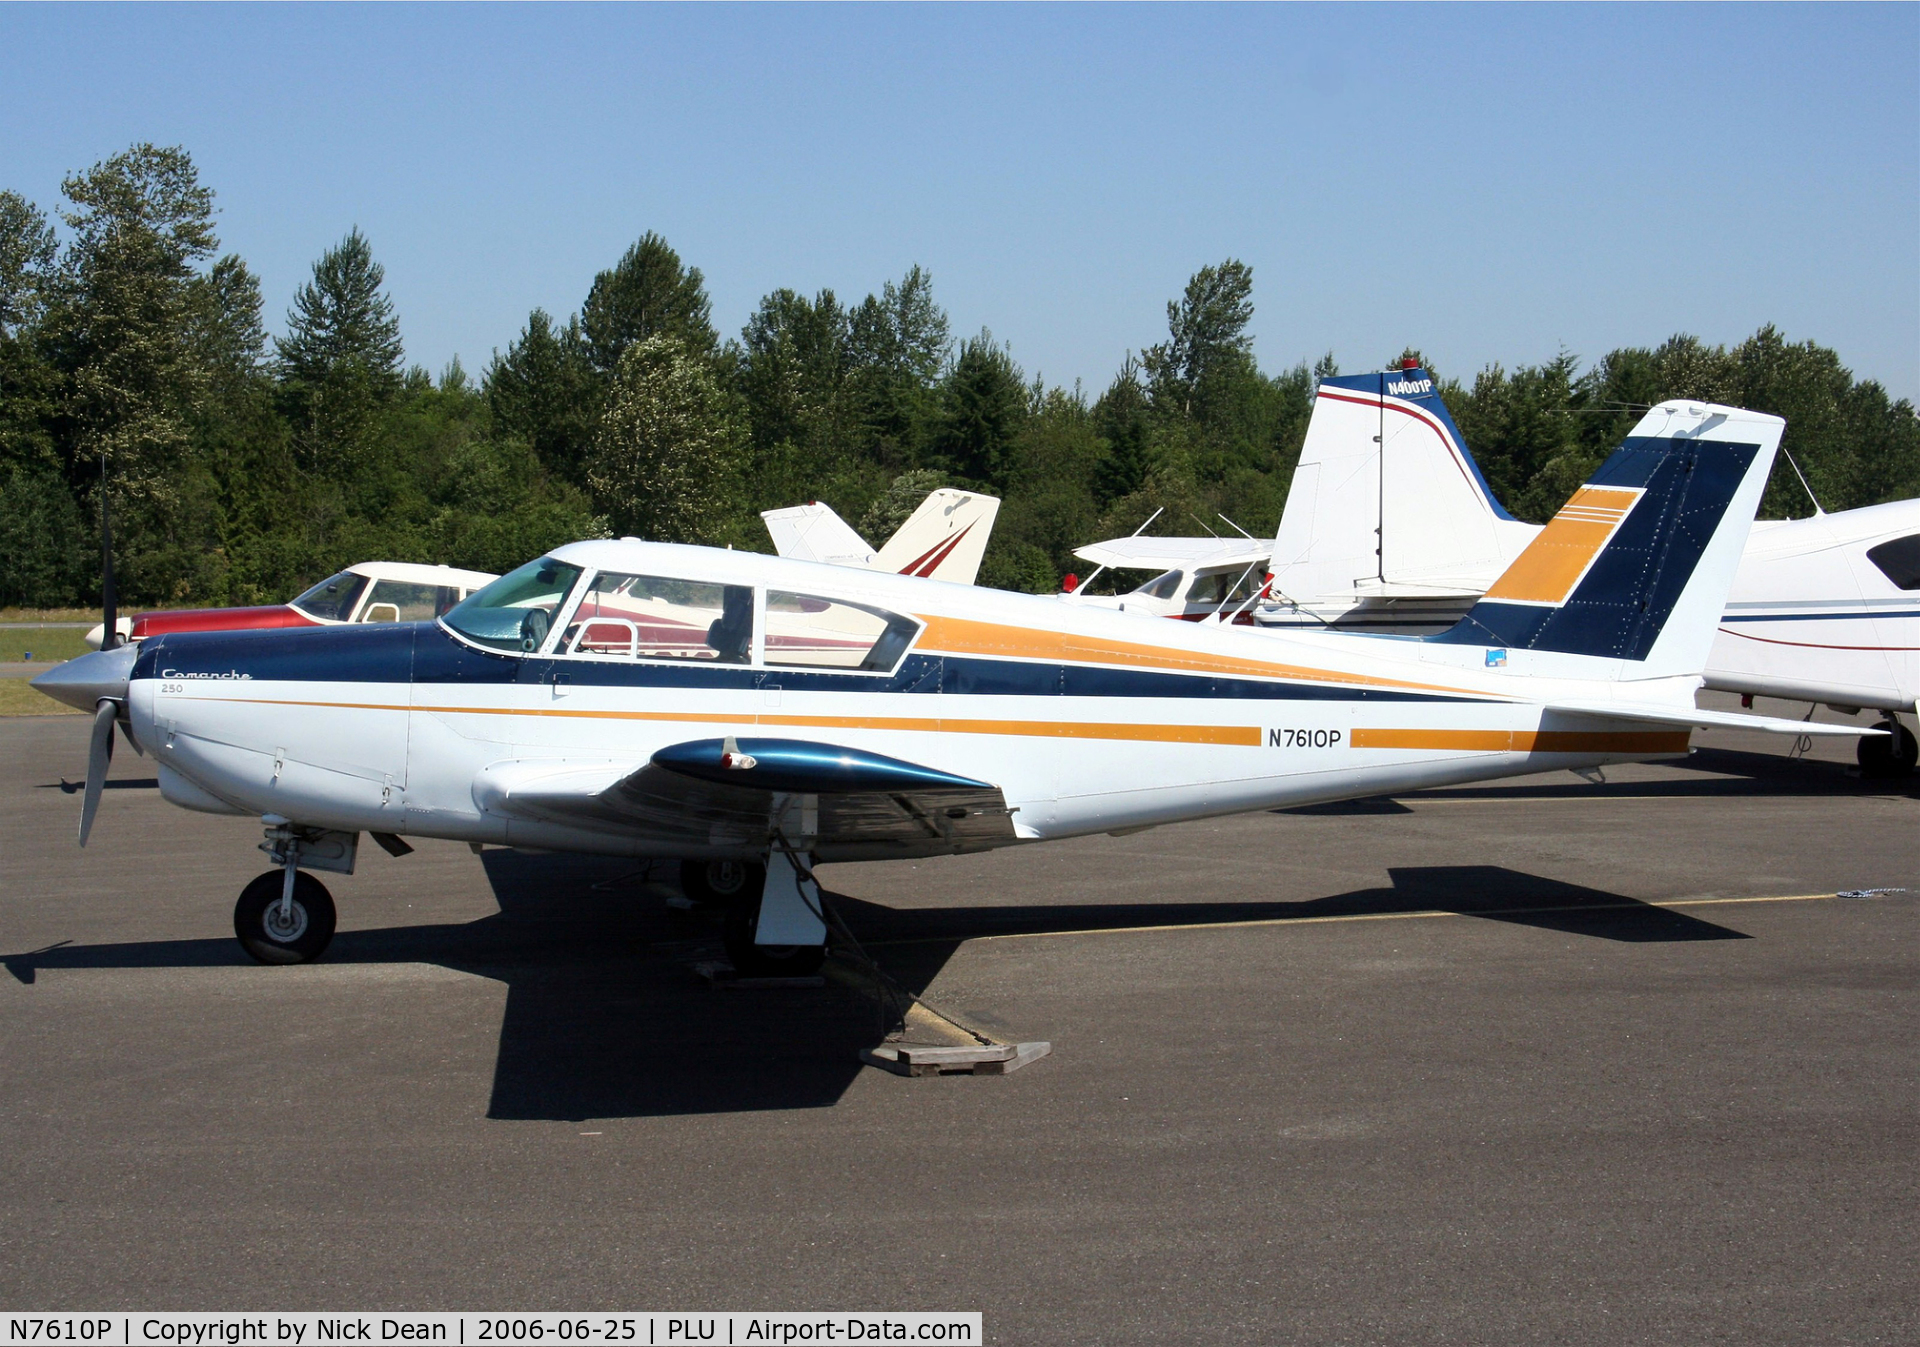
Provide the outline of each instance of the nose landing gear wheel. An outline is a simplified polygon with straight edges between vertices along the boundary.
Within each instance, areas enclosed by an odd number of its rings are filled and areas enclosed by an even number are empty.
[[[297,873],[289,912],[281,914],[284,870],[271,870],[257,877],[244,888],[233,911],[236,935],[246,952],[260,963],[273,965],[303,963],[318,957],[327,947],[335,931],[336,911],[330,893],[317,879],[303,871]]]

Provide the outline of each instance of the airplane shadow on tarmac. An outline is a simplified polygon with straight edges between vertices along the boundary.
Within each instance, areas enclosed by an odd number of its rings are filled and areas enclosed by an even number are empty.
[[[488,1116],[498,1119],[577,1120],[831,1106],[862,1069],[856,1050],[879,1043],[887,1027],[877,1002],[845,980],[830,979],[824,989],[711,991],[687,966],[703,952],[718,950],[717,922],[670,910],[657,893],[635,887],[633,863],[488,850],[482,858],[501,910],[473,922],[346,931],[337,936],[324,961],[343,964],[428,963],[503,981],[508,987]],[[962,942],[985,937],[1172,927],[1200,928],[1317,917],[1444,911],[1620,942],[1746,939],[1736,930],[1618,895],[1492,866],[1394,868],[1390,885],[1299,902],[1226,902],[894,908],[841,895],[832,896],[849,927],[892,978],[917,993],[929,986]],[[42,969],[252,966],[231,938],[55,947],[0,958],[17,981],[31,984]]]

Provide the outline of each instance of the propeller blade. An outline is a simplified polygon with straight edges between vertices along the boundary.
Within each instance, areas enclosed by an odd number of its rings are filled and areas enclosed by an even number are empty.
[[[114,726],[119,708],[111,701],[102,701],[96,710],[91,735],[83,804],[78,836],[80,847],[85,848],[95,816],[111,758]]]

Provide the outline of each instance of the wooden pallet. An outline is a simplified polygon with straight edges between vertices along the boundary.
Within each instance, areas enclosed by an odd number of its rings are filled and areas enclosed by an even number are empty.
[[[989,1075],[1009,1074],[1049,1054],[1052,1046],[1047,1042],[1028,1042],[1015,1044],[944,1046],[898,1044],[860,1050],[862,1062],[899,1075],[913,1077],[960,1074]]]

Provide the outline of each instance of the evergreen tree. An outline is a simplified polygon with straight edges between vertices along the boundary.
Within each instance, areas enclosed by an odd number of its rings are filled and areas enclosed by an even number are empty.
[[[616,529],[658,541],[711,543],[725,536],[739,491],[739,431],[708,360],[673,336],[660,334],[631,344],[621,357],[587,475],[598,502]]]
[[[710,319],[710,304],[699,269],[683,267],[680,257],[664,238],[650,231],[628,249],[614,268],[597,274],[581,312],[581,324],[593,366],[604,374],[612,375],[629,344],[657,335],[670,335],[697,356],[709,356],[717,349],[718,339]]]
[[[1093,425],[1107,447],[1095,470],[1093,485],[1098,499],[1102,505],[1140,490],[1152,465],[1149,447],[1149,400],[1139,377],[1140,363],[1129,352],[1120,372],[1093,409]]]
[[[498,430],[527,444],[547,470],[573,485],[584,485],[586,460],[593,440],[604,395],[603,382],[593,367],[578,318],[569,319],[565,327],[556,327],[544,310],[534,309],[519,339],[511,343],[504,358],[496,354],[482,383]]]
[[[355,378],[383,396],[399,389],[403,349],[391,299],[383,293],[384,268],[374,259],[369,241],[355,226],[341,243],[327,250],[314,265],[312,280],[299,288],[288,316],[288,337],[276,341],[282,380],[290,385],[319,388],[341,376],[349,365],[356,368]]]
[[[288,316],[288,336],[276,341],[278,371],[299,462],[309,473],[344,482],[377,458],[374,449],[383,410],[403,390],[401,331],[390,298],[383,292],[384,268],[374,259],[368,239],[355,226],[341,243],[327,250],[314,264],[312,280],[299,288]]]
[[[1021,373],[1009,354],[984,328],[980,335],[963,343],[959,355],[940,390],[940,409],[932,446],[932,458],[949,472],[967,480],[1002,486],[1011,466],[1011,445],[1026,416],[1028,395]]]

